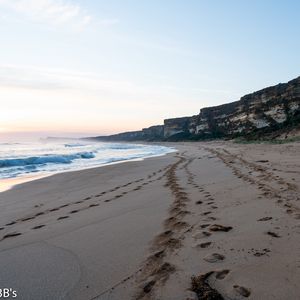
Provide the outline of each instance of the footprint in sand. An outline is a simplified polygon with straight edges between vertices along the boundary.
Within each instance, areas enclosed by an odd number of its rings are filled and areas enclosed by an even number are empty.
[[[232,228],[231,226],[225,226],[217,224],[214,224],[210,226],[209,230],[212,231],[216,232],[218,231],[227,232],[233,229]]]
[[[236,285],[233,286],[233,287],[236,292],[240,295],[244,297],[249,297],[251,295],[251,291],[249,289],[242,286]]]
[[[5,226],[10,226],[16,224],[16,222],[14,221],[11,222],[6,224]]]
[[[204,215],[203,216],[213,213],[211,211],[207,211],[209,212],[205,212],[200,215]]]
[[[91,204],[90,203],[89,207],[95,207],[100,205],[96,203],[95,203]]]
[[[205,228],[211,225],[209,224],[203,224],[198,227],[202,228]]]
[[[163,237],[172,235],[173,233],[173,231],[171,230],[167,230],[165,231],[159,235]]]
[[[79,211],[77,210],[73,210],[68,213],[72,214],[77,213]]]
[[[148,284],[147,282],[143,288],[143,292],[147,294],[150,293],[150,292],[155,284],[157,282],[153,280],[152,280],[148,282]]]
[[[21,222],[23,222],[34,219],[36,217],[29,217],[21,219]]]
[[[230,270],[226,269],[224,270],[216,271],[215,273],[215,277],[220,280],[223,280],[230,272]]]
[[[165,246],[167,248],[172,249],[176,249],[180,248],[182,244],[180,240],[175,238],[171,238],[167,239],[168,240],[162,242],[161,245]]]
[[[272,217],[264,217],[257,220],[258,221],[267,221],[273,219]]]
[[[212,242],[205,242],[203,243],[198,244],[197,243],[196,248],[200,248],[204,249],[209,247],[212,246]]]
[[[151,274],[151,275],[157,277],[155,278],[160,279],[162,280],[168,278],[168,276],[176,270],[175,266],[167,262],[164,262],[164,263],[155,269]]]
[[[195,239],[199,239],[207,237],[211,235],[211,233],[204,231],[196,233],[193,235],[194,240]]]
[[[44,214],[46,213],[42,212],[37,213],[35,216],[45,215]]]
[[[58,218],[56,219],[58,220],[60,220],[65,219],[70,217],[68,216],[63,216]]]
[[[261,250],[257,250],[251,249],[254,256],[259,257],[266,255],[268,255],[269,252],[271,252],[271,250],[267,248],[265,248]],[[251,253],[249,250],[248,253]]]
[[[15,237],[21,235],[21,233],[15,232],[13,233],[9,233],[3,236],[2,240],[9,238]]]
[[[165,250],[160,250],[162,251],[159,251],[155,253],[154,253],[152,257],[156,259],[159,259],[165,256]]]
[[[32,229],[37,230],[35,229],[39,229],[45,227],[45,225],[41,224],[43,225],[38,225],[33,227]]]
[[[176,215],[176,217],[182,217],[190,214],[192,213],[186,210],[181,210],[183,211],[179,211]]]
[[[213,254],[209,254],[203,258],[204,260],[208,262],[213,263],[217,262],[222,261],[225,259],[225,256],[221,254],[217,253],[211,253]]]
[[[219,300],[224,300],[223,295],[219,294],[217,290],[211,287],[208,281],[209,277],[215,272],[211,271],[207,273],[202,275],[197,276],[193,276],[192,279],[191,290],[197,294],[196,299]]]
[[[183,221],[180,221],[176,222],[173,226],[173,228],[180,229],[188,227],[189,224]]]
[[[218,219],[214,217],[209,217],[205,220],[208,221],[213,220],[214,221]]]
[[[271,236],[276,238],[280,238],[280,236],[276,233],[271,231],[267,231],[269,232],[265,233]]]
[[[177,219],[173,216],[170,217],[164,221],[164,224],[167,225],[174,223],[176,220]]]
[[[54,208],[49,210],[50,212],[57,211],[60,209],[58,208]]]

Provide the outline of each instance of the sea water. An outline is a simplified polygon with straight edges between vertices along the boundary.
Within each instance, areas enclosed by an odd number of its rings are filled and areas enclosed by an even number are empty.
[[[148,145],[125,143],[115,143],[97,142],[84,140],[60,141],[41,140],[37,142],[17,143],[0,143],[0,179],[16,178],[24,176],[49,174],[89,168],[106,165],[114,163],[127,161],[162,155],[175,151],[175,150],[169,147],[154,145]]]

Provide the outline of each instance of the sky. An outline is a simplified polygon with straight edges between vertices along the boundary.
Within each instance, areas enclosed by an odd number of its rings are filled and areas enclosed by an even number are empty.
[[[12,138],[17,139],[27,136],[84,136],[108,134],[142,128],[163,123],[163,119],[197,114],[202,107],[217,105],[237,100],[244,95],[268,86],[288,81],[300,75],[299,68],[300,38],[300,2],[296,0],[253,0],[249,1],[233,0],[150,0],[83,0],[0,0],[0,139]]]

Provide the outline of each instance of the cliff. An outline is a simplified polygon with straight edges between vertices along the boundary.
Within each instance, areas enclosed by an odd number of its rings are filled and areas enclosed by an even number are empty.
[[[107,140],[131,141],[136,140],[169,140],[198,139],[245,136],[269,134],[281,130],[294,127],[300,123],[300,77],[286,83],[266,88],[256,92],[243,96],[240,100],[226,104],[201,109],[199,114],[189,117],[183,117],[164,120],[164,125],[153,126],[140,131],[128,132],[105,137],[98,137],[98,139]]]
[[[292,125],[299,123],[300,117],[300,77],[285,84],[279,84],[275,86],[266,88],[243,97],[239,101],[219,106],[201,109],[195,132],[198,135],[225,136],[248,135],[257,132],[270,132]]]
[[[149,141],[162,140],[164,137],[164,126],[162,125],[156,125],[148,128],[143,128],[142,130],[138,131],[125,132],[117,134],[106,136],[100,136],[94,137],[91,139],[95,139],[105,141]]]

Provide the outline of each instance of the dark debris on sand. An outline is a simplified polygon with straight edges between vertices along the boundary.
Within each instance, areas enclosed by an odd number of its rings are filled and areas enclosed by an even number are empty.
[[[192,285],[191,287],[192,291],[196,293],[199,300],[224,300],[223,296],[216,290],[209,285],[208,280],[209,276],[213,274],[215,272],[209,272],[205,274],[197,276],[193,276],[191,280],[192,280]]]

